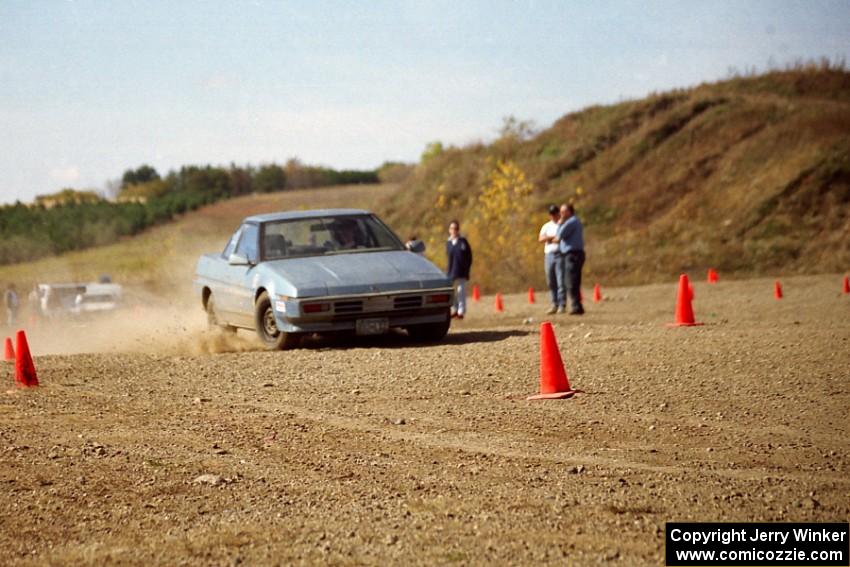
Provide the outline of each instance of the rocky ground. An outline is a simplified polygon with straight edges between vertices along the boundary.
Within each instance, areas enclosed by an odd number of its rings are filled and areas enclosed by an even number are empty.
[[[602,290],[607,300],[588,304],[585,317],[554,316],[552,320],[572,385],[586,392],[571,400],[530,402],[524,399],[538,387],[538,331],[544,305],[527,305],[524,295],[506,296],[506,313],[495,314],[486,295],[439,345],[411,345],[402,337],[350,342],[316,340],[290,352],[261,352],[248,334],[234,343],[174,328],[136,350],[123,344],[117,353],[36,356],[41,388],[14,389],[7,365],[0,403],[0,536],[4,564],[438,564],[457,563],[663,565],[663,530],[666,521],[846,521],[850,516],[850,380],[850,296],[841,295],[839,275],[787,279],[783,301],[773,299],[773,279],[695,285],[695,312],[705,327],[665,328],[673,316],[676,284]],[[218,346],[212,349],[183,348],[197,340]]]

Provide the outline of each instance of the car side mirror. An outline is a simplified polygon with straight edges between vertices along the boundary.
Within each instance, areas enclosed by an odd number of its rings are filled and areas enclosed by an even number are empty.
[[[234,266],[247,265],[251,265],[247,257],[236,253],[231,253],[228,259],[228,264]]]

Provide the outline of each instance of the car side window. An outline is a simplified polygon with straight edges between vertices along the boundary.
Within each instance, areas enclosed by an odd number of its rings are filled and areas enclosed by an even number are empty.
[[[237,253],[247,258],[250,263],[255,264],[258,260],[258,241],[259,227],[255,224],[245,224],[242,228],[242,233],[236,249]]]
[[[225,260],[229,258],[232,253],[234,253],[242,229],[241,228],[237,229],[231,237],[222,253],[222,256]]]

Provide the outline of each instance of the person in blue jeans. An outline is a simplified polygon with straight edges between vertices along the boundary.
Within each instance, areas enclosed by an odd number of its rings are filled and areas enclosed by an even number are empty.
[[[448,261],[447,276],[452,279],[455,290],[455,303],[451,310],[452,317],[463,319],[466,309],[466,298],[465,287],[470,275],[472,260],[472,251],[468,242],[460,233],[458,220],[452,220],[449,225],[449,237],[446,244],[446,250]]]
[[[560,223],[560,215],[559,208],[553,204],[548,207],[550,220],[542,226],[539,235],[538,241],[544,244],[544,266],[547,284],[549,288],[551,297],[551,306],[545,314],[552,314],[565,311],[565,294],[563,266],[563,257],[559,250],[559,245],[556,239]]]
[[[560,213],[562,220],[556,239],[559,244],[559,250],[563,256],[564,266],[563,270],[566,293],[570,299],[571,306],[570,315],[584,315],[584,310],[580,299],[581,274],[585,259],[583,232],[582,224],[576,215],[572,204],[566,204],[561,207]]]

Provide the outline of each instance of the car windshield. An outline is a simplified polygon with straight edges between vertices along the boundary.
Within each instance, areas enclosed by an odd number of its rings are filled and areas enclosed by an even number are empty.
[[[403,246],[396,236],[378,219],[370,215],[319,217],[271,222],[265,223],[263,229],[263,258],[267,260],[318,255],[371,252],[385,250],[404,250]]]

